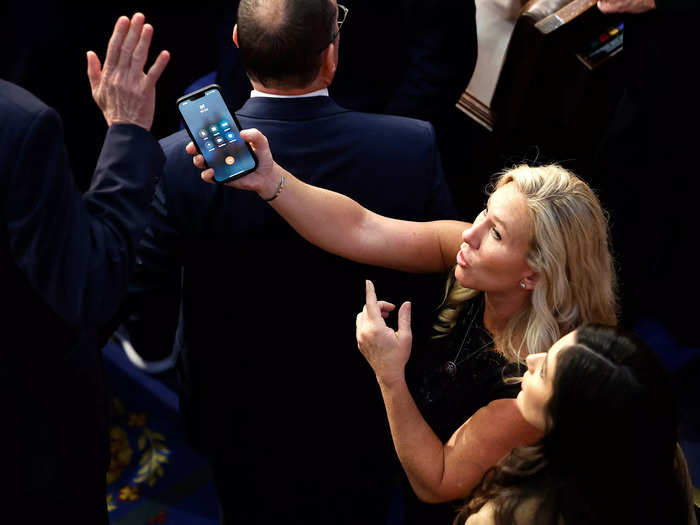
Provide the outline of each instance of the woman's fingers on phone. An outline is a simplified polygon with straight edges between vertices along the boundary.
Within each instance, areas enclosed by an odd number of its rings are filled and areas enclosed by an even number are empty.
[[[202,180],[208,183],[214,183],[214,170],[210,168],[201,172],[201,176]]]
[[[203,156],[199,154],[198,154],[193,157],[193,164],[198,168],[203,170],[207,168],[205,164],[205,162]]]
[[[203,156],[197,152],[197,150],[193,142],[189,142],[186,146],[186,152],[191,155],[193,155],[192,160],[194,165],[199,169],[204,170],[207,168]],[[210,171],[214,170],[207,170]]]
[[[248,128],[250,129],[241,130],[240,134],[242,139],[251,144],[252,147],[257,150],[263,149],[269,147],[267,139],[258,129],[254,128]]]

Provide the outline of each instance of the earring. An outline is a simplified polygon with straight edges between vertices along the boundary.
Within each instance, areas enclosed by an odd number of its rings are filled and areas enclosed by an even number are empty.
[[[527,288],[526,287],[526,285],[524,281],[521,281],[520,283],[520,287],[523,289]]]

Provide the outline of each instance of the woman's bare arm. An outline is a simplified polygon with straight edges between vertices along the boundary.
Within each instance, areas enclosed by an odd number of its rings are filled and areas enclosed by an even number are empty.
[[[442,443],[422,417],[406,385],[402,382],[381,387],[396,451],[413,489],[421,501],[434,503],[450,501],[467,497],[489,468],[493,466],[514,447],[534,443],[542,434],[524,420],[512,399],[498,400],[479,410],[457,430],[446,444]]]
[[[461,233],[470,224],[458,221],[415,222],[392,219],[375,214],[344,195],[303,183],[273,161],[266,139],[259,131],[253,129],[241,131],[241,137],[252,145],[257,155],[259,163],[256,171],[228,184],[236,188],[256,191],[261,197],[267,199],[277,194],[270,204],[297,232],[310,242],[325,250],[357,262],[417,273],[435,273],[448,271],[455,264],[455,257],[461,243]],[[214,170],[206,170],[202,174],[203,180],[211,182]],[[203,159],[198,155],[193,158],[196,167],[204,168]],[[191,143],[186,149],[191,155],[196,152]],[[285,180],[280,191],[282,176]]]
[[[413,222],[384,217],[366,209],[353,200],[343,195],[303,183],[290,174],[285,174],[285,186],[283,192],[270,204],[295,230],[307,240],[325,250],[358,262],[410,272],[438,273],[447,271],[454,265],[455,257],[460,245],[462,231],[469,225],[456,221]]]
[[[377,300],[373,283],[366,281],[366,306],[356,319],[356,335],[359,349],[375,372],[382,394],[396,451],[415,493],[421,500],[429,502],[444,502],[466,497],[488,469],[494,465],[515,446],[534,443],[542,434],[523,419],[514,399],[497,400],[480,409],[456,431],[447,443],[443,444],[422,416],[407,386],[404,371],[410,355],[412,342],[410,303],[404,303],[398,311],[398,331],[387,326],[384,319],[395,307]]]

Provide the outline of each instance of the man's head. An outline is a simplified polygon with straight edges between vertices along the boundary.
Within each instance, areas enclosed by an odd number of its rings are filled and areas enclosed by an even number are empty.
[[[238,11],[238,22],[234,32],[234,40],[239,48],[244,65],[251,80],[267,88],[279,90],[297,90],[312,87],[316,89],[329,86],[337,65],[337,17],[338,9],[336,0],[241,0]]]

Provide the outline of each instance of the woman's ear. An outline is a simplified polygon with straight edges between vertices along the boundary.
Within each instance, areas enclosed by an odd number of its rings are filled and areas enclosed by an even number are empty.
[[[539,279],[539,273],[532,271],[520,281],[525,283],[525,289],[530,290],[534,289]]]
[[[232,38],[233,38],[233,41],[237,48],[238,47],[239,47],[238,39],[238,35],[237,24],[234,25],[234,26]]]

